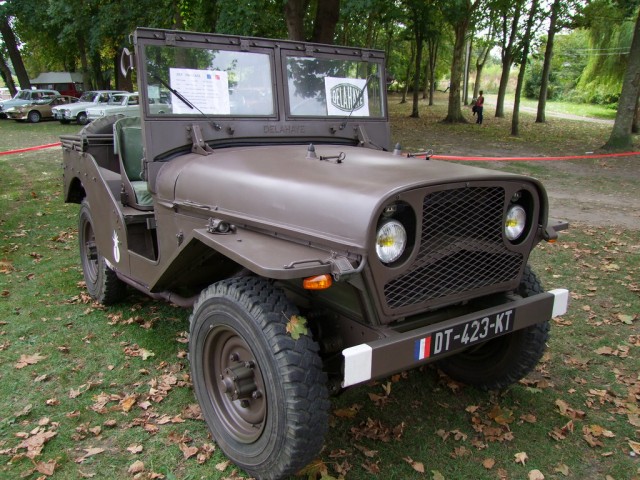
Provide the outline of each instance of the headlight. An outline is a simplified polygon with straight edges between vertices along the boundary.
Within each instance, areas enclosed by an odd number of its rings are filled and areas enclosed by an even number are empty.
[[[404,252],[407,242],[407,237],[406,230],[400,222],[394,220],[390,220],[382,225],[377,231],[376,240],[376,252],[382,263],[389,264],[397,260]]]
[[[511,241],[518,239],[525,230],[526,222],[526,211],[521,205],[513,205],[508,209],[505,221],[505,236]]]

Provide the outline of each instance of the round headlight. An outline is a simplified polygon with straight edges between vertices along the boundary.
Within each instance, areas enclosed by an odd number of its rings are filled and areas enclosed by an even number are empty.
[[[381,262],[388,264],[397,260],[404,252],[407,242],[407,237],[406,230],[400,222],[392,220],[385,223],[378,229],[376,237],[376,252]]]
[[[508,211],[505,220],[505,235],[511,242],[519,238],[525,230],[526,222],[526,211],[521,205],[512,205]]]

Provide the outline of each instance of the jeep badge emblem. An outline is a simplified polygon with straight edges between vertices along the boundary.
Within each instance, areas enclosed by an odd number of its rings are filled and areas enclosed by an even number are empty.
[[[117,232],[114,229],[112,238],[113,242],[113,253],[114,261],[119,264],[120,259],[120,255],[119,244],[120,244]]]
[[[331,88],[330,92],[332,105],[341,110],[347,112],[351,112],[360,109],[364,104],[364,96],[361,89],[352,84],[342,83]]]

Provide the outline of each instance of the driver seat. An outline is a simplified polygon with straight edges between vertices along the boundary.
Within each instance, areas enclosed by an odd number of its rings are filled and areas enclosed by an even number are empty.
[[[148,189],[148,183],[143,177],[143,154],[142,137],[140,117],[124,117],[117,120],[113,125],[114,139],[114,153],[118,155],[123,182],[122,204],[141,210],[153,210],[153,198]]]

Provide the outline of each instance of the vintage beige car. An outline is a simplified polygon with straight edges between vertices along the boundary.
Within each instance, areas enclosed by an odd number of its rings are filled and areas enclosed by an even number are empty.
[[[483,389],[504,389],[529,373],[543,356],[552,318],[566,313],[570,293],[565,289],[544,290],[529,263],[531,250],[542,241],[554,241],[566,224],[549,220],[546,189],[534,178],[406,154],[392,146],[386,94],[385,55],[383,51],[331,45],[139,28],[133,36],[140,106],[138,117],[108,116],[94,121],[77,134],[63,136],[64,201],[78,204],[79,254],[89,295],[105,304],[127,300],[129,287],[193,310],[189,323],[190,378],[204,418],[218,446],[232,461],[256,478],[274,480],[288,477],[312,461],[321,449],[329,421],[329,394],[434,362],[451,377]],[[171,109],[161,113],[152,107],[170,99]]]
[[[74,103],[79,99],[75,97],[58,95],[54,96],[46,97],[28,104],[12,107],[5,111],[8,118],[18,121],[27,121],[31,123],[37,123],[44,119],[52,119],[54,116],[52,111],[52,107]]]

